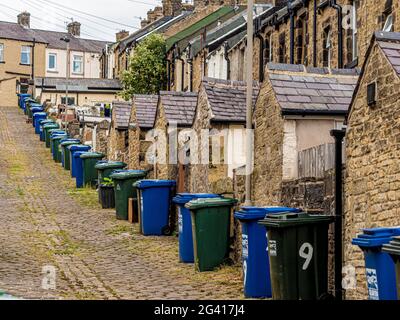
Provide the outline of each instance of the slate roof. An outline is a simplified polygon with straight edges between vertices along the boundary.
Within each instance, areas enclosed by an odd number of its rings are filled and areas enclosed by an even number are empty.
[[[195,114],[195,110],[197,105],[197,93],[187,92],[160,91],[160,99],[161,103],[164,108],[166,118],[169,124],[175,122],[179,126],[185,127],[193,124]]]
[[[68,80],[69,90],[72,91],[87,91],[104,90],[117,91],[122,89],[122,85],[118,79],[111,79],[77,78],[71,78]],[[35,78],[34,83],[36,87],[47,89],[56,89],[62,90],[61,87],[65,87],[66,83],[66,78],[55,78],[49,77],[43,78],[39,78]]]
[[[208,78],[203,79],[203,84],[212,113],[212,121],[217,122],[246,122],[246,83],[241,81],[231,81]],[[253,88],[253,105],[255,105],[259,92],[259,84],[254,81]]]
[[[307,68],[302,65],[297,65],[277,64],[271,63],[267,65],[268,70],[267,74],[274,90],[276,98],[282,109],[282,114],[347,114],[357,82],[359,73],[358,69],[346,69],[340,70],[336,69],[316,68]]]
[[[113,102],[113,107],[112,112],[115,117],[113,118],[115,119],[114,126],[115,129],[123,130],[127,130],[129,126],[130,114],[131,114],[132,102],[124,102],[116,101],[118,102]]]
[[[154,127],[155,119],[158,101],[158,95],[134,95],[133,99],[136,110],[136,115],[139,128],[150,129]]]
[[[376,32],[375,36],[377,43],[380,47],[399,76],[400,76],[400,33],[396,32]]]
[[[16,23],[6,22],[0,21],[0,38],[32,42],[34,38],[37,43],[47,43],[49,48],[58,49],[66,49],[66,43],[59,39],[65,36],[69,36],[70,40],[70,46],[71,50],[77,51],[97,53],[101,53],[103,48],[105,48],[108,42],[95,40],[85,39],[69,35],[67,32],[61,32],[44,30],[23,28],[23,27]]]

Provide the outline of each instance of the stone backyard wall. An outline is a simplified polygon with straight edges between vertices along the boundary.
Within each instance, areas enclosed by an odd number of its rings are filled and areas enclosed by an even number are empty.
[[[98,152],[102,153],[107,156],[108,152],[108,138],[109,122],[105,120],[101,122],[96,125],[96,142],[95,151]]]
[[[345,258],[346,264],[355,266],[357,274],[357,289],[347,291],[347,298],[365,299],[367,295],[363,256],[361,250],[351,244],[351,240],[364,228],[392,226],[400,225],[400,168],[399,164],[400,154],[400,80],[380,48],[375,45],[370,56],[350,113],[348,121],[347,143],[346,150],[348,170],[345,181],[345,193],[346,197],[345,208]],[[376,79],[378,98],[376,106],[367,106],[367,85]]]
[[[275,205],[281,204],[281,187],[282,177],[283,155],[284,121],[281,115],[281,109],[276,101],[272,86],[267,78],[262,85],[255,109],[254,116],[255,127],[254,134],[254,153],[253,189],[252,191],[256,206]]]

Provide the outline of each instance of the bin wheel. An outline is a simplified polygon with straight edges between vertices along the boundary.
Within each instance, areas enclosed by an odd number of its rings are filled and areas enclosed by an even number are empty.
[[[332,294],[328,293],[325,293],[321,295],[318,300],[325,301],[331,301],[335,300],[335,298]]]
[[[165,236],[170,236],[172,233],[172,231],[170,227],[168,226],[164,226],[162,229],[162,234]]]

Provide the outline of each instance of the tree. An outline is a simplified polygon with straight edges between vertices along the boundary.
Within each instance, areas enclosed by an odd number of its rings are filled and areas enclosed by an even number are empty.
[[[133,94],[158,94],[159,91],[163,89],[166,82],[166,62],[165,64],[166,49],[165,40],[161,34],[152,34],[144,39],[134,50],[133,54],[129,60],[128,70],[123,72],[122,79],[123,90],[121,94],[124,99],[127,100],[131,99]]]

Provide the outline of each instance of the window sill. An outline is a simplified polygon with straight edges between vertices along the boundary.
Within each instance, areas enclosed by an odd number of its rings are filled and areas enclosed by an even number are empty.
[[[20,63],[21,66],[31,66],[31,64],[28,64]]]
[[[0,61],[0,64],[5,64],[5,61]]]
[[[58,74],[59,72],[55,70],[47,70],[48,73]]]
[[[346,63],[345,67],[347,69],[353,69],[357,67],[359,63],[359,59],[358,58],[354,59],[351,63],[350,61],[347,65]]]
[[[85,74],[82,73],[72,72],[72,75],[82,76]]]

